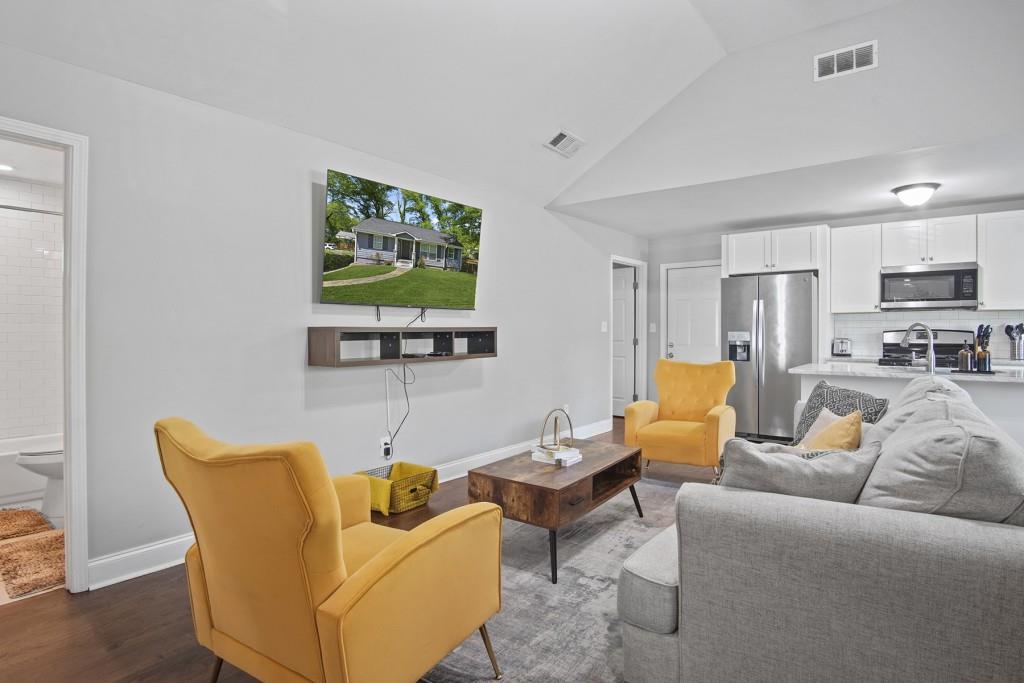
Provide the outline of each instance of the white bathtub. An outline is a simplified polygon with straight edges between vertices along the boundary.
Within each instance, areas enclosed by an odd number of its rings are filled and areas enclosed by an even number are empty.
[[[39,507],[46,487],[46,478],[30,472],[15,464],[15,459],[20,451],[35,451],[59,449],[63,447],[63,434],[51,434],[36,436],[0,439],[0,507],[16,506],[25,507]]]

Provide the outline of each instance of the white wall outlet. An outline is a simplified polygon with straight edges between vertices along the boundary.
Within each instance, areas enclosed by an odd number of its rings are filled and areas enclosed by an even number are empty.
[[[650,323],[649,326],[649,333],[653,333],[652,334],[657,332],[657,328],[656,323]]]
[[[380,453],[382,458],[389,459],[392,455],[392,444],[389,438],[385,436],[380,438]]]
[[[608,322],[606,321],[602,321],[601,324],[601,332],[604,333],[608,332]]]

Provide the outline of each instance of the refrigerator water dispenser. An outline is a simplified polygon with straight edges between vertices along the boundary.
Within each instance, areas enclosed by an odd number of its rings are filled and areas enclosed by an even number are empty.
[[[750,351],[751,335],[750,331],[728,331],[727,335],[728,343],[728,360],[739,362],[749,362],[751,359]]]

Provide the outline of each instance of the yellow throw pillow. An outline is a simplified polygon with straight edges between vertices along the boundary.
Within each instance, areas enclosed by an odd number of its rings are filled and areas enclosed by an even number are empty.
[[[810,438],[802,442],[800,446],[809,450],[856,450],[860,444],[862,415],[860,410],[852,412],[848,415],[837,420]]]

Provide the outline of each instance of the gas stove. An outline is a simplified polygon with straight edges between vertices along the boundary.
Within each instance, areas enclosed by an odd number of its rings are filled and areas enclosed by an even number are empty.
[[[880,366],[901,367],[910,367],[915,360],[920,360],[926,357],[928,344],[926,331],[914,329],[911,333],[910,345],[904,349],[900,343],[907,331],[903,330],[888,330],[883,333],[883,356],[877,360]],[[962,348],[965,342],[973,349],[975,332],[968,330],[933,329],[933,345],[936,358],[936,367],[945,368],[957,368],[957,355]]]

